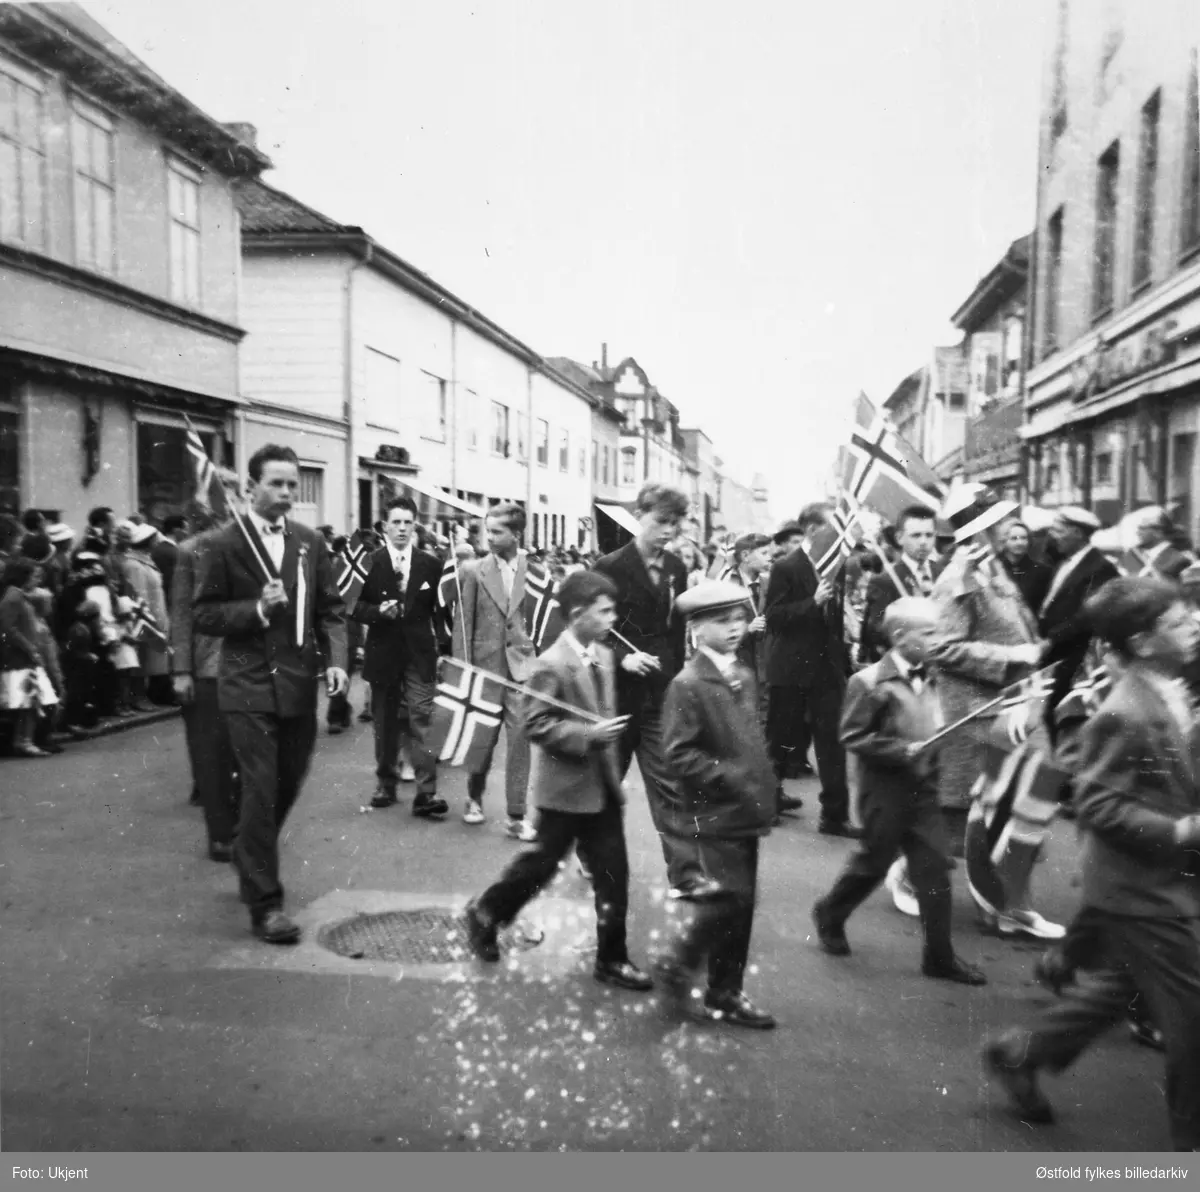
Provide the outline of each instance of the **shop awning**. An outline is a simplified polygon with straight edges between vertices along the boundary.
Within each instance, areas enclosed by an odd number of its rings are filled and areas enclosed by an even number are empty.
[[[618,505],[601,504],[597,502],[595,508],[604,514],[623,528],[636,536],[641,533],[641,527],[635,516],[623,507]]]
[[[377,460],[359,459],[362,466],[382,474],[386,484],[399,495],[407,495],[418,505],[418,520],[458,520],[464,518],[480,519],[486,517],[486,510],[431,485],[419,482],[402,466],[392,466]]]

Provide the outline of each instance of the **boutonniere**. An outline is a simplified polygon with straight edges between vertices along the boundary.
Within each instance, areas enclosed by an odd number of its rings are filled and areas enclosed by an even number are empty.
[[[737,693],[741,691],[743,685],[740,679],[735,675],[731,673],[728,678],[729,685],[734,692]]]

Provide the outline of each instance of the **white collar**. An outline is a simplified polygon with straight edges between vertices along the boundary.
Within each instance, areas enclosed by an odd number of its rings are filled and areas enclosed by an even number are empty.
[[[275,523],[271,523],[255,511],[251,510],[249,515],[255,528],[261,536],[273,532],[276,526],[284,533],[287,533],[287,521],[286,516],[282,517]]]
[[[701,644],[697,649],[710,659],[723,676],[727,678],[734,673],[737,663],[736,655],[731,654],[720,654]]]
[[[570,629],[563,629],[560,636],[577,654],[586,664],[592,664],[598,662],[593,645],[583,646]]]
[[[518,551],[511,560],[507,560],[498,554],[493,553],[493,557],[498,565],[508,570],[515,570],[520,558],[520,552]]]
[[[896,650],[892,649],[887,653],[901,678],[908,680],[912,670],[912,664]]]
[[[903,553],[901,561],[907,566],[914,576],[921,576],[928,568],[931,572],[931,560],[927,560],[923,563],[919,563],[909,555]]]
[[[390,556],[393,562],[400,561],[410,565],[414,547],[413,543],[411,540],[403,550],[397,550],[389,541],[386,545]],[[411,570],[410,566],[406,566],[405,570]]]

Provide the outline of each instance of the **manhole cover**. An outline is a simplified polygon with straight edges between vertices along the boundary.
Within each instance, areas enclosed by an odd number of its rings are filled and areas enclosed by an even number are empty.
[[[471,959],[465,920],[452,912],[438,909],[421,909],[357,915],[353,918],[324,928],[318,935],[318,943],[339,956],[370,961],[427,965],[461,963]],[[518,927],[500,933],[501,948],[508,951],[524,951],[536,946],[541,934]]]

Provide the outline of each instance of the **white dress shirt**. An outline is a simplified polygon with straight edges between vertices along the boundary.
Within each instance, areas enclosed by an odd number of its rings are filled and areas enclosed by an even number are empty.
[[[250,511],[249,518],[277,572],[281,572],[285,548],[286,519],[280,518],[276,523],[268,522],[256,512]]]
[[[411,574],[413,551],[413,545],[411,541],[403,551],[398,551],[388,542],[387,547],[393,569],[399,578],[400,595],[404,595]]]
[[[930,560],[920,563],[906,554],[902,554],[902,561],[908,568],[918,582],[919,587],[923,594],[931,591],[934,583]]]
[[[519,555],[515,555],[510,561],[498,555],[494,555],[497,564],[507,598],[511,601]]]
[[[697,648],[709,658],[718,669],[724,679],[729,680],[736,678],[737,659],[735,654],[721,654],[702,645]]]
[[[560,636],[578,655],[585,665],[590,667],[599,665],[594,649],[591,643],[587,646],[582,645],[570,629],[564,629]]]

